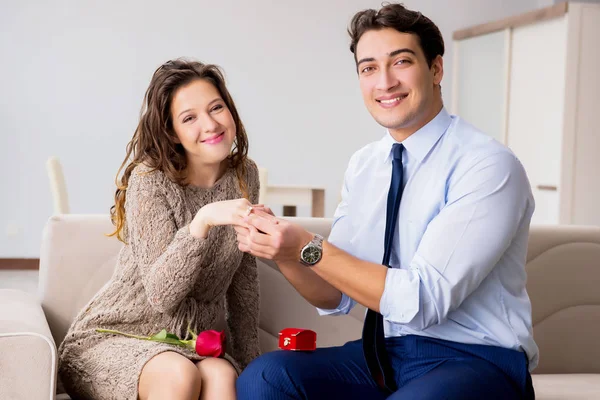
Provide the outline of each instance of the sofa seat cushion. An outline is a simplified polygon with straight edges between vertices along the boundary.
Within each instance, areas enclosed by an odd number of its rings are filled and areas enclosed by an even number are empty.
[[[600,399],[600,374],[533,374],[532,377],[537,400],[591,400]]]

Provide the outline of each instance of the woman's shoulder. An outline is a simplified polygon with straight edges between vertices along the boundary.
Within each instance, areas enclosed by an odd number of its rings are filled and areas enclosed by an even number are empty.
[[[144,163],[140,163],[133,169],[129,178],[128,190],[148,190],[152,191],[153,189],[160,190],[167,190],[172,186],[172,182],[167,178],[163,171],[152,167]]]
[[[258,182],[259,178],[259,170],[257,165],[252,159],[248,158],[246,158],[245,163],[245,168],[247,173],[248,181],[249,182]]]
[[[259,200],[260,183],[259,170],[255,162],[252,159],[248,158],[245,161],[246,178],[247,190],[248,190],[247,194],[252,202],[257,203]]]

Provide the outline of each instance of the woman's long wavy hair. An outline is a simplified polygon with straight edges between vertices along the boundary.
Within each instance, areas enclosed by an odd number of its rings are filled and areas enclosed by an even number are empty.
[[[131,173],[137,165],[144,164],[150,167],[152,171],[157,170],[161,171],[173,182],[185,186],[187,161],[185,150],[181,144],[177,143],[171,113],[171,104],[174,96],[178,89],[198,79],[206,80],[216,87],[232,115],[236,129],[236,136],[231,154],[228,158],[229,166],[235,169],[243,196],[248,197],[248,189],[246,179],[246,163],[248,148],[248,141],[246,131],[230,94],[226,87],[224,77],[220,68],[214,65],[180,59],[167,61],[155,71],[144,99],[139,123],[131,140],[126,147],[126,156],[117,173],[116,182],[115,204],[110,209],[111,219],[116,228],[109,236],[116,236],[121,241],[125,242],[125,203],[128,184]]]

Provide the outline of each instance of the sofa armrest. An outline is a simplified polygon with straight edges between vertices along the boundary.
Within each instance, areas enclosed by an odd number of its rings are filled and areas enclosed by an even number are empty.
[[[54,399],[56,390],[57,350],[44,314],[36,295],[17,290],[4,289],[0,291],[0,399],[26,400],[49,399]]]

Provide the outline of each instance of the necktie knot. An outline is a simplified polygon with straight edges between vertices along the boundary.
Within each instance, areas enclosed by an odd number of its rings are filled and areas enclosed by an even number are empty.
[[[395,143],[392,148],[392,156],[394,160],[402,160],[402,152],[404,148],[404,146],[400,143]]]

